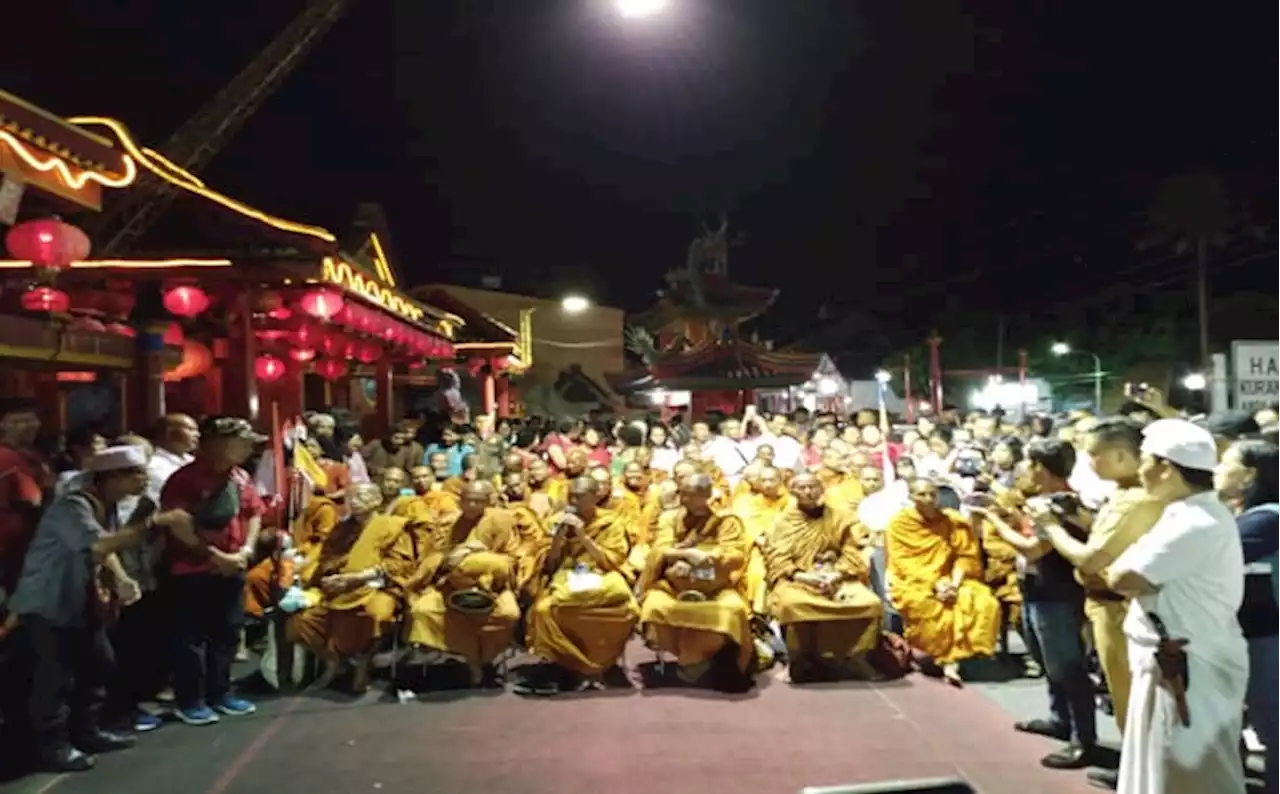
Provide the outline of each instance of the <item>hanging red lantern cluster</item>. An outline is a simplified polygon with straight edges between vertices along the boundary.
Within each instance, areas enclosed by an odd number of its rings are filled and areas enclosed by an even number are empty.
[[[167,290],[163,296],[162,301],[164,308],[172,314],[179,317],[194,318],[208,309],[212,302],[208,294],[198,286],[190,285],[180,285]]]
[[[260,380],[267,383],[273,383],[283,377],[287,369],[286,364],[280,359],[269,354],[259,356],[255,361],[255,376]]]
[[[346,362],[338,359],[329,358],[317,362],[314,366],[315,373],[328,381],[335,381],[344,376],[347,371],[347,367]]]
[[[36,312],[64,313],[70,309],[70,298],[65,292],[51,287],[39,286],[31,289],[22,295],[20,302],[23,309]]]
[[[312,361],[316,355],[316,350],[308,348],[299,348],[295,347],[289,349],[288,354],[291,360],[300,363],[304,363]]]
[[[55,271],[67,268],[74,262],[86,259],[91,249],[90,241],[83,231],[57,218],[53,217],[23,222],[14,226],[6,233],[5,246],[16,259],[30,261],[35,268],[47,271]]]
[[[298,308],[309,316],[328,322],[344,309],[345,299],[338,291],[330,289],[314,289],[308,291],[301,296],[298,302]]]

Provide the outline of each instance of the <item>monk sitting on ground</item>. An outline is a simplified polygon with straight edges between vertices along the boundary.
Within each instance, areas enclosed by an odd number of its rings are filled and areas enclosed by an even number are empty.
[[[410,486],[427,508],[429,514],[438,514],[457,508],[451,497],[438,486],[434,470],[430,466],[424,465],[413,466],[409,472]]]
[[[551,522],[554,536],[542,562],[534,603],[528,616],[528,643],[531,651],[551,665],[515,687],[515,693],[525,695],[551,695],[567,689],[579,691],[597,686],[604,673],[618,662],[640,613],[628,583],[621,572],[628,556],[627,529],[615,514],[597,508],[601,495],[594,479],[582,476],[572,483],[570,510]]]
[[[491,506],[493,496],[490,482],[468,482],[463,491],[460,514],[446,516],[436,529],[430,563],[426,564],[432,584],[411,605],[409,640],[415,647],[458,656],[468,664],[472,686],[497,684],[493,662],[509,646],[521,613],[514,593],[514,518],[509,511]]]
[[[833,679],[848,675],[864,678],[877,677],[864,656],[878,644],[882,610],[881,600],[869,589],[869,570],[858,545],[855,515],[824,504],[822,484],[813,473],[798,473],[791,484],[796,502],[780,516],[765,551],[770,585],[770,611],[782,626],[789,654],[791,680],[796,683]]]
[[[550,466],[543,460],[535,458],[529,462],[526,474],[526,480],[531,497],[537,494],[545,499],[547,504],[554,510],[562,509],[564,505],[555,492]]]
[[[764,549],[778,519],[792,500],[782,485],[781,473],[773,466],[761,466],[750,479],[744,477],[744,482],[750,483],[748,492],[735,497],[730,511],[742,519],[747,540],[749,544],[749,555],[746,576],[747,594],[754,614],[765,615],[767,594]]]
[[[746,682],[754,650],[750,609],[745,597],[746,538],[741,519],[731,514],[718,514],[710,508],[713,486],[709,476],[700,474],[685,478],[680,484],[681,508],[662,517],[639,588],[641,595],[641,621],[646,639],[651,645],[676,655],[681,680],[694,684],[712,671],[714,661],[724,663],[716,672],[731,674],[721,680]]]
[[[516,574],[515,585],[518,601],[526,605],[532,598],[532,587],[545,551],[549,547],[551,539],[544,521],[549,511],[549,501],[544,494],[530,495],[524,475],[520,473],[509,473],[503,476],[503,496],[506,508],[512,514],[514,538],[513,554]]]
[[[293,548],[305,558],[319,547],[341,520],[342,509],[336,500],[337,495],[328,491],[326,482],[315,484],[314,491],[291,529]],[[274,554],[248,570],[245,580],[245,614],[260,618],[274,602],[273,583],[283,591],[292,584],[295,572],[305,581],[312,571],[303,569],[297,572],[287,558]],[[337,491],[345,491],[346,484],[338,481],[335,485]],[[277,542],[284,540],[278,534]],[[247,653],[238,656],[246,659]]]
[[[415,492],[406,492],[409,477],[404,470],[396,467],[388,467],[383,470],[378,481],[383,501],[381,512],[387,515],[419,522],[427,522],[431,517],[431,512],[423,498]]]
[[[885,540],[890,595],[904,622],[907,643],[941,667],[944,678],[955,686],[963,685],[958,662],[973,657],[994,655],[1000,626],[1000,606],[989,587],[981,581],[983,574],[978,542],[969,523],[958,512],[939,508],[937,486],[927,479],[915,479],[909,488],[913,505],[900,511],[892,520]]]
[[[399,599],[418,584],[421,573],[413,552],[423,544],[415,542],[410,525],[403,519],[378,514],[382,500],[378,486],[366,483],[348,487],[347,502],[352,515],[336,527],[302,566],[312,572],[304,586],[319,588],[323,596],[320,603],[292,616],[286,628],[290,641],[307,647],[327,664],[315,686],[322,687],[331,684],[346,659],[355,659],[354,691],[362,691],[368,687],[369,655],[379,637],[394,624]]]

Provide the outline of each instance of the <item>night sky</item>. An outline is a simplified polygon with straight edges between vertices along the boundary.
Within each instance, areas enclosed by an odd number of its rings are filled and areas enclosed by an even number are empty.
[[[675,0],[664,18],[624,24],[603,0],[351,0],[350,11],[202,174],[208,183],[266,210],[337,229],[347,224],[357,201],[378,200],[387,207],[401,271],[410,282],[469,280],[497,274],[509,289],[549,294],[574,288],[626,309],[643,309],[702,221],[724,210],[745,240],[729,260],[735,279],[784,290],[766,329],[788,338],[801,334],[824,301],[839,315],[867,316],[893,338],[917,338],[929,327],[1000,309],[1029,319],[1121,280],[1140,289],[1182,289],[1190,262],[1134,246],[1160,177],[1208,165],[1226,174],[1237,201],[1274,220],[1277,164],[1274,8],[1263,4],[886,2],[858,0]],[[39,4],[51,27],[31,35],[7,36],[0,58],[3,87],[59,114],[113,114],[156,147],[301,9],[303,0],[192,2],[53,0]],[[1231,246],[1214,281],[1215,293],[1256,285],[1275,295],[1275,235]]]

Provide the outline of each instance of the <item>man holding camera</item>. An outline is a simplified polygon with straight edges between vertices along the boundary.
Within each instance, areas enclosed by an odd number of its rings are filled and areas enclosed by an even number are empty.
[[[978,506],[970,511],[991,522],[997,533],[1020,553],[1023,562],[1022,587],[1024,610],[1024,631],[1033,654],[1044,668],[1049,688],[1050,718],[1018,722],[1014,728],[1070,742],[1065,747],[1044,757],[1040,762],[1048,768],[1077,769],[1093,765],[1098,759],[1095,704],[1082,634],[1084,625],[1084,590],[1074,578],[1074,568],[1044,538],[1037,536],[1029,519],[1016,529],[994,513]],[[1035,441],[1028,447],[1027,456],[1038,494],[1028,504],[1028,513],[1048,511],[1082,539],[1086,533],[1079,500],[1066,484],[1075,464],[1075,449],[1069,444],[1057,438]]]

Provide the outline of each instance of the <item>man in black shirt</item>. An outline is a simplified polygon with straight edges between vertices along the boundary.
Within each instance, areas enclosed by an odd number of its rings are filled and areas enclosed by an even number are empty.
[[[1066,746],[1044,757],[1040,763],[1048,768],[1077,769],[1092,765],[1098,761],[1095,702],[1083,639],[1084,619],[1084,591],[1075,578],[1073,566],[1052,548],[1051,544],[1034,534],[1031,523],[1015,529],[998,516],[982,509],[978,511],[1022,556],[1026,563],[1022,579],[1024,633],[1031,651],[1044,668],[1049,690],[1050,718],[1016,722],[1015,729],[1069,741]],[[1082,540],[1088,533],[1073,519],[1080,510],[1079,501],[1066,483],[1075,465],[1075,449],[1058,438],[1036,440],[1026,449],[1028,474],[1034,482],[1038,500],[1048,501],[1064,527],[1072,527]]]

